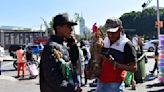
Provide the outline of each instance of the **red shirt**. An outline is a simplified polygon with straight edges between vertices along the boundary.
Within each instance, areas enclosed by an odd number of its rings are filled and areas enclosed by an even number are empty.
[[[24,63],[25,61],[24,52],[21,48],[20,50],[17,50],[16,53],[17,59],[17,63]]]
[[[102,61],[102,66],[100,74],[100,78],[99,76],[101,82],[104,83],[117,82],[121,82],[125,80],[126,72],[126,71],[116,67],[115,69],[114,66],[111,64],[105,61]]]

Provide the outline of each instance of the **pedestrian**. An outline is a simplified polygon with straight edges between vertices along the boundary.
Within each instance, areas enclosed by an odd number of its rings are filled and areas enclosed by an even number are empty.
[[[84,72],[84,82],[83,86],[85,86],[87,83],[87,79],[88,81],[87,76],[85,70],[87,66],[90,59],[90,53],[89,46],[86,45],[85,40],[81,40],[80,45],[80,47],[83,53],[84,57],[84,62],[82,64],[83,68],[82,66],[83,69],[82,69]]]
[[[78,77],[79,83],[79,87],[84,86],[83,82],[82,81],[84,70],[84,62],[85,58],[82,50],[80,47],[80,43],[78,44],[79,54],[79,58],[77,64],[79,69],[78,70]]]
[[[138,41],[139,43],[138,39],[138,35],[136,33],[132,38],[132,42],[137,52],[139,48],[139,45]]]
[[[33,61],[33,57],[32,48],[31,47],[27,47],[26,54],[26,58],[27,62],[32,62]]]
[[[2,45],[0,43],[0,76],[1,74],[1,63],[3,62],[3,58],[5,51],[4,53],[4,49]]]
[[[25,72],[25,55],[24,51],[21,46],[18,46],[17,50],[16,50],[17,64],[17,76],[15,77],[19,78],[20,76],[20,70],[22,67],[22,78],[24,78]]]
[[[136,51],[137,57],[138,60],[143,54],[144,56],[143,48],[143,44],[144,46],[142,38],[140,38],[142,37],[136,34],[135,35],[132,39],[133,46],[134,46]],[[136,88],[136,83],[137,83],[135,79],[137,78],[135,77],[136,75],[134,72],[132,75],[132,79],[131,83],[132,81],[131,86],[132,90],[135,90]],[[145,59],[145,62],[147,62],[147,59],[146,54],[143,58]]]
[[[159,51],[158,44],[159,43],[153,43],[155,48],[154,52],[154,56],[155,62],[154,67],[152,71],[150,71],[151,74],[155,74],[154,73],[157,69],[157,77],[159,73],[158,63],[159,65],[159,54],[158,49]]]
[[[132,42],[122,34],[123,28],[122,23],[120,19],[112,18],[111,19],[107,19],[105,24],[104,27],[104,28],[107,33],[107,37],[104,38],[104,47],[102,50],[102,55],[100,59],[101,61],[101,69],[99,77],[99,83],[97,87],[97,92],[124,92],[124,80],[126,75],[126,71],[128,71],[135,72],[137,69],[137,60],[135,48],[133,47]]]
[[[0,43],[0,57],[3,57],[5,52],[4,48]]]
[[[27,47],[26,54],[25,53],[26,57],[26,60],[28,64],[28,68],[29,66],[30,65],[34,64],[34,62],[35,62],[33,57],[32,48],[31,47]],[[30,73],[30,69],[28,69],[29,71],[30,76],[29,79],[33,79],[34,78],[31,72]]]
[[[70,21],[69,21],[67,16],[63,14],[58,14],[60,15],[56,15],[53,19],[53,28],[55,32],[55,35],[51,35],[48,43],[44,48],[41,56],[40,67],[40,88],[41,92],[78,92],[76,89],[75,85],[71,84],[69,79],[71,77],[69,68],[67,67],[66,63],[71,64],[69,55],[68,48],[63,44],[66,39],[70,38],[73,30],[72,27],[78,24]]]
[[[92,76],[90,77],[95,79],[95,81],[92,81],[94,82],[89,85],[92,87],[96,87],[97,85],[97,80],[99,76],[99,74],[101,70],[100,62],[100,58],[101,48],[102,48],[104,44],[103,43],[102,33],[100,29],[101,28],[97,28],[96,32],[93,33],[93,37],[91,43],[90,49],[91,57],[89,63],[88,62],[89,69],[91,72],[90,71],[91,75]],[[86,68],[88,68],[87,66]]]
[[[90,48],[91,57],[90,61],[92,70],[93,72],[93,76],[91,77],[98,77],[100,69],[100,64],[99,66],[100,62],[99,60],[101,60],[99,58],[101,57],[99,56],[101,52],[101,48],[102,48],[104,44],[103,43],[102,33],[99,27],[96,32],[93,33],[93,37]]]
[[[80,89],[81,83],[81,77],[80,79],[81,73],[81,62],[79,60],[80,56],[79,58],[80,55],[78,54],[80,54],[79,47],[78,47],[76,38],[73,36],[69,37],[71,38],[66,39],[67,41],[67,45],[69,49],[68,48],[70,58],[72,65],[71,64],[72,70],[72,76],[74,84],[74,85]]]

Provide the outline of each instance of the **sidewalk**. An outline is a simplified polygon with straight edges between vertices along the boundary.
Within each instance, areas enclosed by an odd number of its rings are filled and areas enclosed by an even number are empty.
[[[144,83],[138,83],[136,86],[136,90],[132,90],[131,87],[127,87],[125,88],[125,92],[164,92],[164,84],[162,83],[159,82],[161,81],[157,80],[159,79],[152,75],[147,75],[147,80],[146,78]],[[90,91],[97,88],[95,87],[89,87],[89,84],[85,85],[87,86],[82,87],[83,92],[96,92],[94,91]],[[89,82],[90,83],[92,83],[91,79]]]
[[[32,80],[19,80],[13,77],[8,76],[0,75],[0,92],[40,92],[39,85],[38,86],[38,81]]]
[[[154,56],[154,52],[145,52],[145,53],[148,58],[153,58]]]
[[[164,84],[159,81],[157,77],[151,74],[148,74],[145,79],[145,82],[143,83],[138,83],[136,86],[136,90],[131,90],[131,87],[126,87],[126,91],[124,92],[164,92]]]
[[[137,90],[131,90],[131,87],[126,87],[126,88],[125,92],[164,92],[164,84],[161,84],[158,79],[159,78],[154,77],[156,76],[150,75],[147,71],[147,76],[145,82],[143,83],[137,84],[136,89]],[[17,92],[15,91],[14,90],[15,88],[13,87],[12,88],[9,90],[12,90],[12,89],[13,88],[13,90],[13,91],[7,91],[5,90],[7,90],[6,87],[7,86],[15,86],[16,85],[19,83],[20,83],[20,81],[17,79],[16,79],[13,77],[5,75],[0,75],[0,88],[3,88],[1,89],[0,90],[0,92]],[[152,67],[154,63],[153,63],[154,61],[152,57],[151,60],[150,59],[149,57],[149,59],[149,61],[147,65],[146,63],[146,68],[149,70],[151,70],[151,66]],[[92,89],[95,89],[95,87],[89,87],[89,84],[85,85],[87,86],[82,87],[83,91],[81,92],[88,92]],[[39,85],[35,85],[35,89],[31,89],[31,92],[39,92]],[[14,59],[8,55],[7,55],[2,58],[5,60],[16,60]],[[21,81],[22,84],[25,84],[29,83],[27,84],[33,85],[37,83],[39,82],[34,83],[36,82],[32,83],[34,84],[30,84],[30,83],[29,79],[28,81],[23,81],[25,80]],[[16,91],[18,92],[26,92],[24,91],[23,90],[24,89],[30,88],[31,87],[27,87],[23,88],[25,87],[23,85],[19,85],[19,87],[22,87],[22,90],[23,91]],[[146,53],[147,56],[150,57],[154,56],[153,55],[153,53]],[[92,83],[93,81],[94,80],[89,80],[89,82],[87,83]],[[36,81],[39,81],[38,78]],[[92,92],[94,92],[93,90]],[[26,83],[23,83],[24,82]]]
[[[136,89],[137,90],[131,90],[131,87],[127,87],[125,88],[125,92],[164,92],[164,84],[161,84],[158,79],[158,78],[153,77],[155,76],[148,75],[148,79],[144,81],[146,82],[137,84]],[[1,80],[0,84],[1,92],[4,92],[5,89],[5,91],[6,92],[10,92],[11,91],[6,91],[7,90],[9,90],[5,88],[8,86],[12,86],[10,85],[14,86],[18,85],[23,87],[22,90],[25,86],[25,89],[27,85],[23,85],[26,84],[28,83],[29,84],[28,87],[31,85],[31,86],[32,87],[32,85],[36,85],[35,86],[35,90],[37,90],[36,92],[40,92],[39,91],[39,85],[37,85],[34,84],[39,83],[37,82],[32,82],[32,83],[28,80],[29,81],[20,81],[17,79],[13,77],[2,75],[0,75],[0,82]],[[93,92],[95,91],[89,91],[92,89],[97,89],[94,87],[89,87],[89,83],[92,83],[93,81],[94,80],[89,80],[88,84],[86,86],[82,87],[82,91],[83,90],[82,92]],[[13,88],[15,87],[11,87],[10,90],[14,90],[12,92],[16,92],[16,89],[17,91],[17,92],[21,92],[20,90]],[[34,92],[36,91],[33,91],[32,90],[34,88],[32,88],[31,89],[32,92]],[[35,80],[38,81],[38,80],[39,79]],[[19,84],[21,83],[22,85]]]

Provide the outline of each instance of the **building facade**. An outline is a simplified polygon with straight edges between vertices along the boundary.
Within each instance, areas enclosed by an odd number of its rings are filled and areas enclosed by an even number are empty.
[[[79,23],[80,33],[81,38],[85,38],[84,37],[85,33],[84,35],[85,27],[85,21],[83,17],[80,17]]]
[[[19,31],[12,31],[14,30],[5,31],[7,30],[3,31],[5,30],[0,30],[0,44],[4,47],[6,48],[4,49],[8,49],[8,47],[12,44],[23,45],[29,43],[33,43],[34,38],[38,37],[39,36],[45,36],[45,32],[31,32],[27,31],[29,32],[21,31],[23,32]]]

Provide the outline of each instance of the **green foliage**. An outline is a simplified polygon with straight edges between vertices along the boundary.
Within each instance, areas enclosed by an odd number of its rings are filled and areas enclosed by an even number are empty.
[[[157,38],[157,29],[155,27],[155,22],[157,18],[156,10],[152,9],[145,9],[141,12],[137,12],[133,11],[128,13],[124,13],[120,18],[122,20],[124,28],[127,29],[132,29],[136,31],[134,32],[133,30],[133,32],[126,30],[125,33],[128,33],[126,34],[131,36],[135,34],[134,33],[139,35],[145,37],[145,39],[152,39],[152,37],[155,38]],[[160,20],[163,21],[164,21],[164,9],[161,9],[160,12]],[[163,30],[164,30],[162,27],[161,29],[161,34],[164,33]]]

